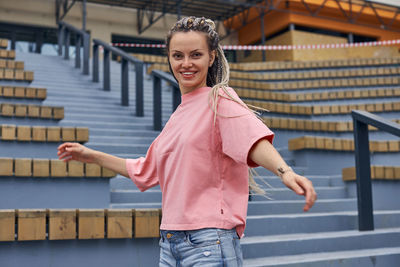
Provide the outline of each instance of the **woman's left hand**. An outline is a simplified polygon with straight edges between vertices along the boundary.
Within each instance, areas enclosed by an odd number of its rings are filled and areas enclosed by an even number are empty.
[[[311,181],[305,177],[299,175],[292,171],[287,171],[289,172],[285,172],[282,176],[282,181],[289,189],[293,190],[296,194],[305,196],[306,203],[303,209],[304,211],[308,211],[314,204],[317,198],[317,195],[314,189],[313,185]]]

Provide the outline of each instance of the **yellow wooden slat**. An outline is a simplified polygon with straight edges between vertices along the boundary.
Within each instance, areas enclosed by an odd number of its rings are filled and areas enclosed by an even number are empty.
[[[18,117],[26,117],[27,115],[27,106],[25,105],[24,105],[19,104],[15,105],[15,116]]]
[[[107,237],[112,239],[117,238],[132,238],[133,234],[133,211],[128,209],[129,210],[115,209],[108,209],[107,212]]]
[[[46,210],[41,209],[35,210],[27,210],[21,209],[17,210],[18,222],[18,241],[22,241],[45,240],[46,238]]]
[[[49,160],[45,159],[33,159],[33,176],[36,177],[49,177],[50,175],[50,164]]]
[[[64,162],[60,160],[56,160],[52,159],[51,161],[50,159],[50,173],[51,177],[67,177],[67,164]]]
[[[54,209],[49,209],[49,240],[61,240],[76,239],[77,235],[76,228],[76,209],[64,209],[60,210]]]
[[[1,125],[1,138],[2,140],[11,141],[16,139],[16,126],[14,125]]]
[[[34,118],[38,118],[40,115],[40,107],[35,105],[28,105],[27,110],[28,108],[27,115],[29,117]]]
[[[47,141],[50,142],[60,142],[61,140],[61,127],[53,126],[49,126],[51,127],[47,127]]]
[[[78,216],[78,239],[100,239],[104,238],[105,224],[105,215],[104,210],[100,209],[79,209],[77,214]]]
[[[15,210],[7,209],[3,209],[5,210],[0,210],[0,241],[14,241],[15,239]]]
[[[69,161],[67,164],[68,176],[71,177],[84,177],[84,163],[76,161]]]
[[[84,127],[77,127],[76,130],[76,141],[79,142],[85,142],[89,141],[89,129]]]
[[[32,176],[32,159],[24,158],[19,158],[14,160],[15,168],[15,176],[25,177],[29,177]]]
[[[99,165],[92,163],[86,163],[85,166],[85,176],[88,177],[101,177],[101,167]]]
[[[32,141],[37,141],[42,142],[46,141],[46,134],[47,130],[46,127],[40,126],[32,126]]]
[[[72,141],[76,141],[76,137],[75,128],[73,127],[62,127],[61,130],[61,140],[64,142]]]
[[[30,126],[18,126],[16,129],[16,139],[19,141],[31,141],[32,137],[32,131]]]
[[[161,212],[157,209],[136,209],[134,214],[135,218],[134,231],[134,237],[137,238],[142,238],[159,237],[160,213]]]
[[[349,167],[347,168],[343,168],[342,171],[342,179],[345,181],[352,181],[356,179],[356,172],[355,167]]]

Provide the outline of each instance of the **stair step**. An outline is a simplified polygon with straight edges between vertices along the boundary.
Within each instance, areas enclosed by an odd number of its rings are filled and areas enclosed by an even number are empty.
[[[302,213],[303,207],[305,203],[304,200],[290,200],[272,201],[269,200],[265,201],[253,201],[249,202],[247,216],[261,215],[284,214]],[[314,205],[311,210],[308,211],[308,214],[313,213],[329,212],[352,211],[357,211],[357,199],[353,198],[348,199],[319,199]]]
[[[343,231],[327,232],[300,234],[265,236],[244,237],[241,241],[244,258],[258,258],[264,256],[284,256],[288,254],[293,255],[300,255],[305,253],[332,252],[339,250],[376,249],[384,247],[400,247],[400,228],[389,228],[385,229],[378,229],[374,231],[363,231],[361,232],[357,230]]]
[[[142,154],[146,154],[147,151],[149,147],[150,143],[132,144],[111,143],[107,142],[105,143],[101,143],[89,141],[86,145],[87,147],[107,153],[131,153]]]
[[[367,249],[356,249],[340,251],[328,252],[310,253],[295,255],[257,258],[247,259],[244,260],[244,266],[251,267],[266,267],[270,266],[289,267],[319,267],[323,266],[352,267],[358,266],[367,267],[384,267],[397,266],[400,261],[400,247],[381,247],[383,248]]]
[[[299,209],[298,213],[288,214],[258,215],[252,215],[247,217],[247,222],[246,235],[251,236],[261,235],[284,234],[307,233],[353,230],[358,228],[358,215],[357,211],[344,211],[330,212],[306,213]],[[374,211],[375,228],[390,228],[400,225],[400,211],[384,210]],[[264,226],[268,224],[268,228]]]

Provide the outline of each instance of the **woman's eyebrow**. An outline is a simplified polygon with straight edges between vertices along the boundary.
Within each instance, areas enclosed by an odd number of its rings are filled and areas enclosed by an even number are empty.
[[[189,52],[191,53],[195,52],[199,52],[206,49],[196,49]],[[176,52],[183,53],[182,51],[178,50],[172,50],[172,52]]]

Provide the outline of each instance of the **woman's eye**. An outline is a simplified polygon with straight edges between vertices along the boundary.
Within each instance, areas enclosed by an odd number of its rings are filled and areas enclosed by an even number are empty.
[[[199,53],[195,53],[194,52],[193,57],[199,57],[203,54]]]
[[[178,59],[182,58],[182,55],[178,54],[174,54],[173,57],[173,58]]]

